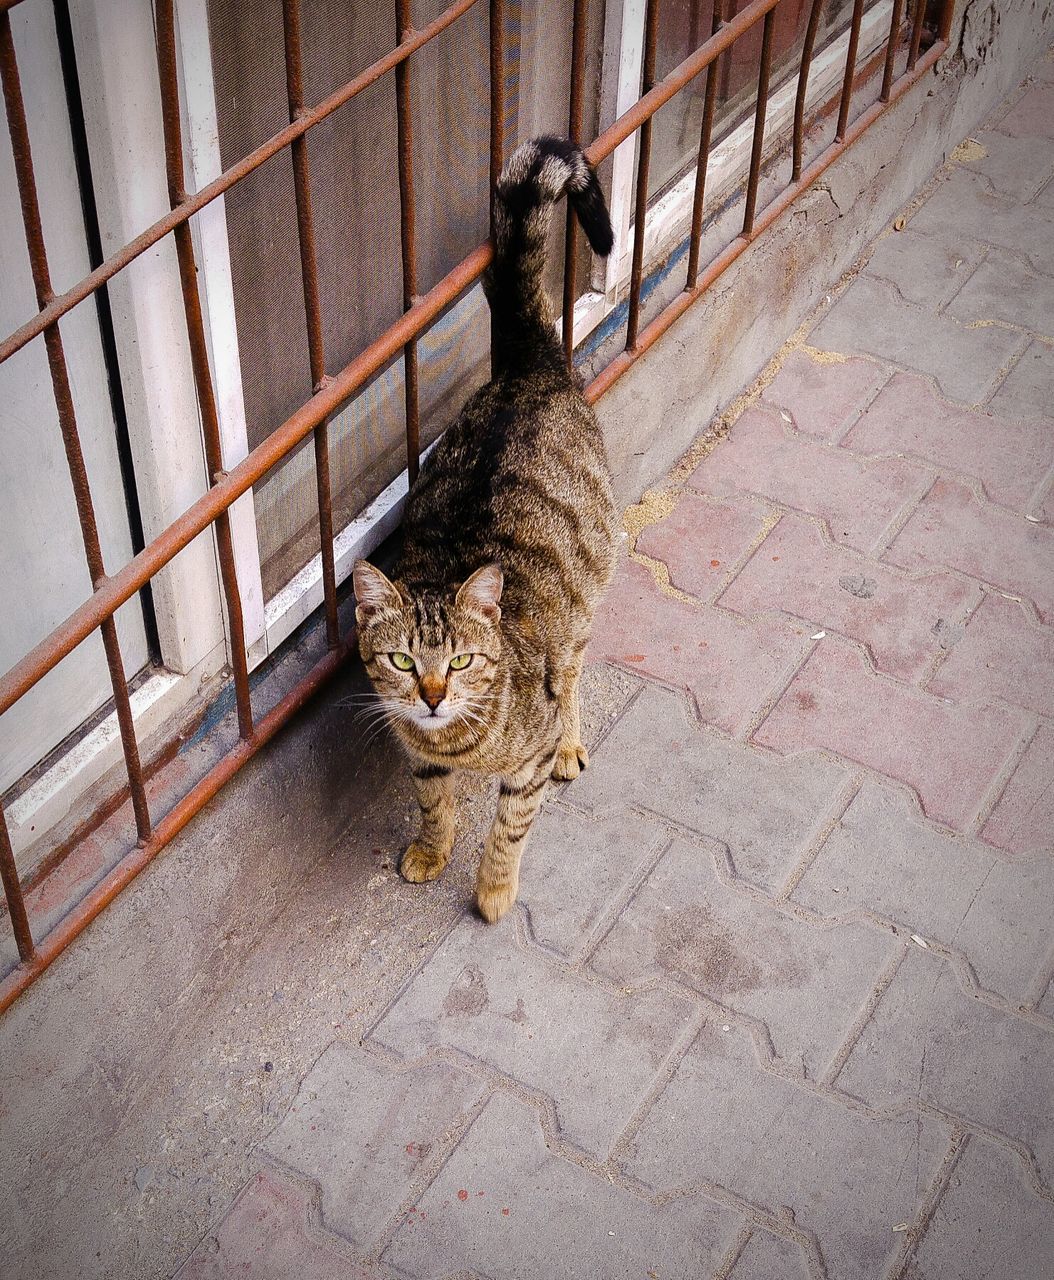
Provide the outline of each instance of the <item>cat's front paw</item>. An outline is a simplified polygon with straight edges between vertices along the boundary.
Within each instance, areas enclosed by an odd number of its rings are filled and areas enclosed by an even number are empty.
[[[518,887],[515,883],[484,887],[477,886],[477,905],[481,915],[487,923],[495,924],[508,912],[516,900]]]
[[[409,846],[403,856],[400,866],[400,873],[405,880],[412,883],[422,883],[439,878],[449,860],[449,854],[443,855],[427,848],[414,841]]]
[[[570,781],[579,776],[589,765],[589,755],[584,745],[579,743],[569,747],[563,745],[558,751],[551,775],[555,781]]]

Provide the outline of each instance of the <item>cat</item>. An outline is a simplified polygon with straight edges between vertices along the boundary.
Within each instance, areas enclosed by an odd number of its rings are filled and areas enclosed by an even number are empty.
[[[492,317],[492,380],[471,397],[426,461],[406,501],[402,551],[392,580],[364,559],[353,570],[360,653],[384,712],[410,759],[421,814],[420,831],[401,858],[402,877],[417,884],[439,877],[451,857],[455,836],[454,783],[459,769],[500,776],[499,800],[478,871],[476,901],[484,920],[496,923],[516,901],[521,855],[550,779],[573,780],[589,762],[580,732],[579,679],[594,612],[613,571],[618,520],[601,428],[566,366],[542,276],[553,203],[566,192],[594,252],[606,257],[613,244],[610,218],[596,174],[576,144],[544,136],[516,148],[494,189],[494,258],[483,279]]]

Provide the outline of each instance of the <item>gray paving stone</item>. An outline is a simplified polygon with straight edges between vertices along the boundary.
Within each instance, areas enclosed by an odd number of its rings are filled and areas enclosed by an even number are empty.
[[[1046,335],[1054,335],[1054,280],[1037,274],[1029,262],[1006,250],[994,248],[989,250],[986,260],[970,278],[956,298],[949,304],[948,313],[967,323],[978,321],[1002,321]]]
[[[912,1220],[948,1145],[943,1126],[929,1119],[910,1116],[894,1119],[871,1117],[758,1068],[748,1036],[734,1029],[724,1033],[719,1022],[709,1021],[640,1128],[624,1161],[627,1171],[658,1190],[697,1184],[706,1178],[773,1213],[787,1205],[798,1227],[813,1232],[826,1262],[828,1280],[871,1280],[885,1274],[903,1238],[891,1228]]]
[[[966,242],[952,232],[946,235],[920,234],[907,227],[904,231],[888,233],[877,242],[864,274],[880,278],[895,285],[906,302],[933,310],[946,302],[959,290],[981,263],[985,253],[984,245]]]
[[[757,1018],[767,1025],[777,1055],[818,1079],[898,945],[892,935],[861,925],[821,928],[756,899],[746,891],[720,883],[711,852],[685,840],[677,840],[661,860],[601,945],[592,963],[601,972],[619,982],[633,983],[665,973],[734,1011]]]
[[[287,1115],[262,1146],[265,1151],[321,1185],[323,1218],[328,1226],[347,1238],[366,1245],[376,1236],[401,1200],[408,1194],[419,1165],[450,1132],[463,1124],[470,1110],[482,1097],[486,1087],[476,1078],[445,1063],[425,1064],[406,1071],[393,1068],[357,1049],[336,1044],[327,1049],[303,1082]]]
[[[946,396],[970,404],[980,403],[996,384],[1000,370],[1024,344],[1020,335],[997,327],[966,328],[951,318],[907,304],[889,283],[862,276],[854,282],[813,332],[810,341],[823,349],[849,354],[870,354],[934,376]]]
[[[731,1280],[805,1280],[810,1275],[807,1262],[800,1246],[764,1231],[755,1229],[729,1275]]]
[[[968,171],[979,173],[986,178],[994,193],[1022,203],[1027,203],[1033,199],[1054,173],[1054,141],[1040,137],[1016,137],[986,129],[972,135],[984,147],[986,154],[982,158],[960,161]]]
[[[630,812],[613,815],[599,822],[578,813],[549,805],[538,818],[523,863],[519,900],[528,912],[534,939],[546,948],[569,959],[578,957],[592,942],[605,911],[653,859],[666,837],[661,828]]]
[[[381,1260],[409,1277],[431,1280],[464,1272],[509,1280],[589,1280],[593,1277],[705,1278],[712,1276],[729,1250],[743,1219],[702,1195],[656,1207],[572,1163],[554,1156],[548,1149],[534,1108],[500,1093],[491,1100],[384,1253]]]
[[[793,894],[794,899],[833,918],[861,907],[903,925],[908,931],[964,952],[981,985],[1015,1003],[1024,1002],[1049,953],[1051,904],[1054,900],[1054,862],[1048,859],[1006,859],[993,856],[990,847],[971,839],[939,830],[923,820],[908,796],[867,779]]]
[[[968,1277],[991,1277],[1000,1280],[1044,1280],[1054,1272],[1054,1205],[1035,1194],[1028,1181],[1020,1158],[996,1144],[971,1136],[922,1239],[910,1259],[904,1280],[964,1280]]]
[[[912,946],[853,1049],[837,1081],[837,1087],[879,1108],[926,1103],[1021,1142],[1032,1152],[1048,1185],[1054,1180],[1054,1113],[1050,1104],[1054,1074],[1054,1032],[1005,1013],[963,993],[949,965],[935,954]]]
[[[441,1048],[455,1051],[499,1071],[552,1098],[562,1133],[585,1151],[604,1158],[693,1022],[692,1003],[663,992],[613,993],[546,959],[540,948],[521,949],[516,942],[513,917],[497,928],[465,919],[451,933],[372,1032],[373,1039],[410,1058]]]
[[[681,698],[663,690],[648,687],[619,722],[595,756],[590,769],[574,782],[565,795],[566,802],[598,816],[634,804],[669,818],[727,845],[739,875],[765,888],[778,889],[798,861],[806,844],[821,827],[830,800],[849,776],[843,768],[813,754],[784,759],[754,747],[733,743],[694,721]]]
[[[1033,341],[1013,367],[990,401],[989,407],[997,414],[1017,417],[1035,416],[1050,417],[1054,412],[1054,348],[1042,342]]]

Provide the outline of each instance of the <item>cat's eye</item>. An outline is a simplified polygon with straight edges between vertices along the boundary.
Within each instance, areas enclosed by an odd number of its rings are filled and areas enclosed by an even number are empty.
[[[389,659],[394,667],[402,671],[409,671],[413,669],[415,665],[413,658],[409,654],[402,652],[393,652],[388,655]]]
[[[472,663],[473,654],[469,653],[455,655],[450,661],[449,666],[451,670],[461,670],[466,668]]]

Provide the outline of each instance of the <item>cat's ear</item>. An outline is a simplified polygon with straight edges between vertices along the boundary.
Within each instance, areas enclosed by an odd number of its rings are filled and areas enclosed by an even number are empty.
[[[360,624],[371,620],[386,609],[400,610],[403,604],[403,600],[397,588],[381,571],[364,559],[358,559],[353,568],[354,593],[356,600],[356,618]]]
[[[501,615],[499,604],[504,581],[502,570],[498,564],[490,563],[475,571],[458,589],[455,600],[456,606],[474,609],[493,622],[497,622]]]

